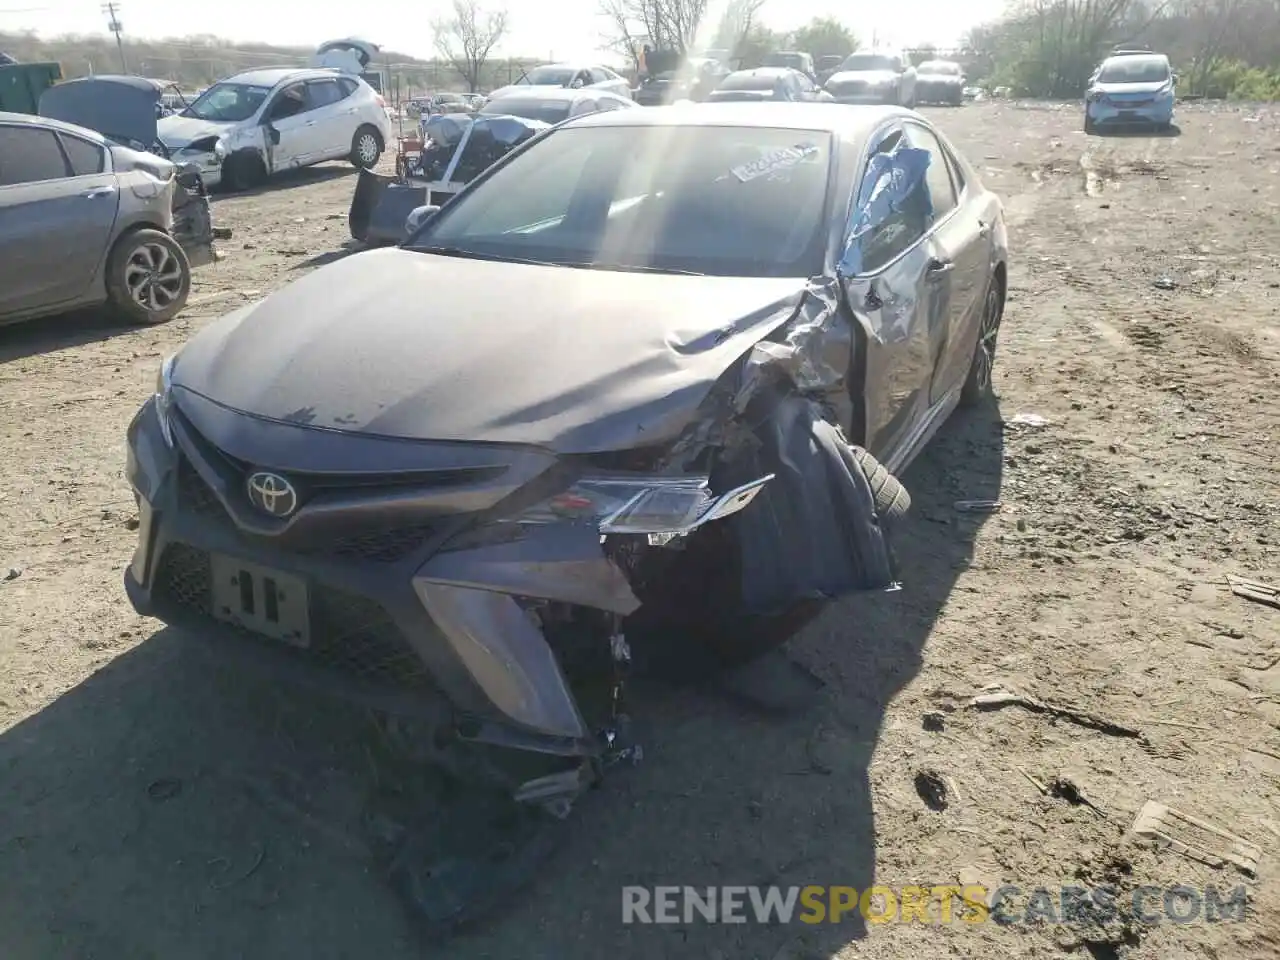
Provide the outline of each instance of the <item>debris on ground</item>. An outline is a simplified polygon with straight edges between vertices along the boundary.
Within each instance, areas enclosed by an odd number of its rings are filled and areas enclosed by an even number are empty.
[[[1162,277],[1155,280],[1152,285],[1158,289],[1169,291],[1176,289],[1176,282],[1170,278],[1166,277]]]
[[[22,575],[23,571],[20,567],[9,567],[3,579],[6,581],[10,581],[18,579]]]
[[[1134,728],[1096,715],[1090,712],[1071,706],[1055,704],[1023,693],[1007,689],[997,682],[983,687],[984,692],[972,698],[968,703],[969,707],[984,710],[993,710],[1012,705],[1020,706],[1033,712],[1048,714],[1110,735],[1134,738],[1141,738],[1141,732]]]
[[[1131,829],[1135,835],[1152,839],[1189,858],[1218,869],[1230,862],[1248,877],[1255,877],[1262,852],[1258,846],[1227,831],[1156,801],[1148,801],[1140,811]]]
[[[999,511],[1002,505],[1000,500],[960,500],[953,503],[953,508],[960,512],[975,513],[991,513]]]
[[[927,732],[942,732],[945,728],[945,715],[937,711],[930,711],[922,715],[922,728]]]
[[[1232,593],[1240,597],[1262,604],[1280,609],[1280,588],[1269,584],[1232,576],[1227,577]]]
[[[1006,422],[1011,425],[1035,427],[1042,427],[1048,425],[1051,421],[1047,418],[1041,415],[1033,413],[1023,413],[1014,416]]]
[[[923,769],[916,772],[914,779],[914,784],[917,794],[929,809],[938,812],[945,810],[949,804],[949,792],[946,779],[936,771],[931,769]]]

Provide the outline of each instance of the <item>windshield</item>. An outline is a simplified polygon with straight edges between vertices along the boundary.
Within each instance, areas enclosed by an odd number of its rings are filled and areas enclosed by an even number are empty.
[[[805,59],[800,53],[776,53],[767,55],[763,61],[763,66],[784,67],[804,70],[806,66]]]
[[[271,88],[228,82],[222,82],[210,87],[185,110],[181,115],[216,122],[237,122],[247,120],[255,114],[269,95]]]
[[[723,90],[773,90],[779,80],[778,75],[770,74],[740,73],[728,75],[721,83],[718,89]]]
[[[569,86],[577,72],[569,67],[537,67],[530,71],[516,83],[522,84],[539,85]]]
[[[842,71],[858,72],[883,71],[897,72],[899,68],[898,62],[896,58],[889,56],[870,54],[852,54],[846,58],[841,66]]]
[[[571,103],[566,100],[537,99],[529,97],[510,97],[489,101],[479,112],[486,115],[509,115],[553,124],[561,122],[568,117]]]
[[[1125,56],[1106,61],[1103,65],[1096,80],[1102,83],[1146,83],[1163,82],[1169,79],[1170,71],[1168,61],[1161,57],[1149,57]]]
[[[918,73],[925,74],[959,76],[961,72],[959,65],[953,62],[933,61],[927,61],[918,68]]]
[[[747,277],[808,277],[820,271],[826,239],[825,212],[831,136],[826,132],[727,126],[571,126],[551,131],[441,210],[408,245],[411,249],[443,251],[452,255],[619,269],[638,269]]]

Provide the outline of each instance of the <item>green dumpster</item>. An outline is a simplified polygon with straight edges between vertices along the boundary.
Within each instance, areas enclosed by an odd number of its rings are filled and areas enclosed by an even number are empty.
[[[63,74],[60,64],[52,62],[38,62],[0,65],[0,112],[37,114],[40,96],[47,89],[62,79]]]

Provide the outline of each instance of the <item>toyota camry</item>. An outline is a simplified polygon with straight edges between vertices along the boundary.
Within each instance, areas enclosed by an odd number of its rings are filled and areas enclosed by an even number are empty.
[[[484,748],[485,764],[455,766],[497,780],[519,800],[559,812],[630,747],[620,703],[632,662],[673,657],[715,669],[780,644],[830,598],[897,586],[888,537],[909,500],[896,477],[958,405],[987,402],[1006,287],[1006,239],[1001,204],[939,130],[904,108],[730,104],[607,112],[573,119],[514,149],[442,207],[418,209],[403,245],[350,255],[210,324],[160,367],[155,391],[128,426],[128,477],[140,505],[139,542],[124,579],[134,607],[212,641],[219,655],[248,654],[266,668],[428,723],[430,747],[445,765]]]

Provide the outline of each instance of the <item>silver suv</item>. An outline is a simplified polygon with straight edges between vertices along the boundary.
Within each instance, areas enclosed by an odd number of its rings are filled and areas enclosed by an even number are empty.
[[[383,98],[358,76],[330,68],[272,68],[246,72],[213,84],[182,112],[159,120],[158,135],[176,163],[197,163],[206,185],[242,189],[256,185],[279,171],[337,159],[348,159],[359,168],[374,168],[394,133]]]

